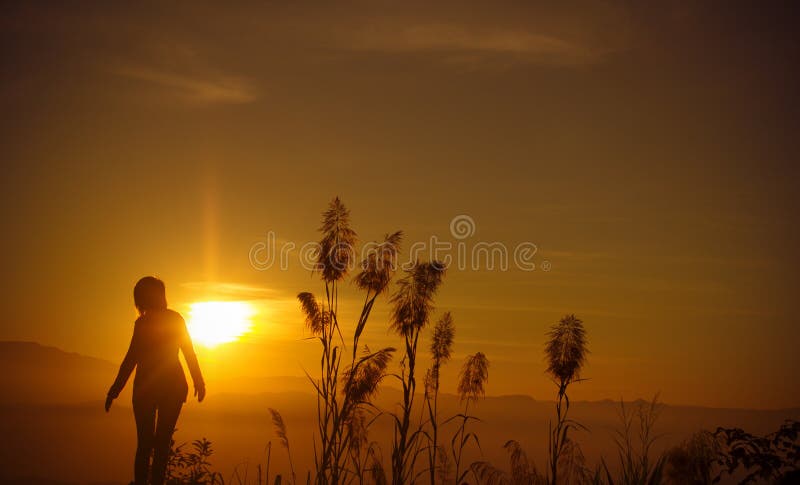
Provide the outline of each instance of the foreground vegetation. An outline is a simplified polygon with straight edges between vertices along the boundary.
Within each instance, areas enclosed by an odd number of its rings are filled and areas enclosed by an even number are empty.
[[[581,373],[588,353],[587,333],[582,321],[574,315],[567,315],[549,329],[545,349],[546,371],[554,383],[555,407],[546,442],[548,461],[540,470],[517,441],[509,440],[504,446],[509,458],[508,468],[485,461],[464,463],[466,449],[481,451],[479,437],[472,429],[474,404],[484,396],[489,374],[489,359],[481,351],[467,357],[462,365],[457,389],[463,408],[454,416],[439,415],[440,370],[449,363],[456,334],[455,318],[449,311],[436,318],[435,295],[444,282],[446,268],[440,261],[418,261],[406,268],[397,268],[402,232],[389,233],[382,242],[371,243],[363,261],[355,261],[356,232],[351,228],[349,212],[337,197],[323,214],[315,271],[321,278],[321,298],[307,291],[298,295],[306,330],[319,346],[319,370],[308,378],[316,394],[317,411],[314,444],[314,469],[297,475],[292,464],[289,432],[278,410],[270,409],[277,438],[289,458],[290,469],[270,477],[271,442],[264,467],[259,464],[252,475],[237,470],[227,482],[239,484],[253,483],[362,484],[526,484],[605,484],[609,485],[710,484],[724,479],[750,483],[798,483],[800,461],[799,422],[789,420],[774,433],[759,438],[736,428],[700,431],[682,443],[656,456],[652,449],[659,437],[653,431],[661,409],[657,399],[631,407],[621,402],[613,455],[590,468],[583,454],[575,430],[590,431],[570,417],[569,387],[582,380]],[[169,470],[169,484],[214,484],[226,482],[212,470],[209,461],[212,452],[210,443],[205,440],[174,448]],[[391,310],[388,328],[397,336],[398,346],[374,350],[361,342],[376,300],[387,293]],[[358,270],[351,280],[364,295],[359,317],[352,326],[340,326],[339,289],[354,268]],[[381,410],[372,401],[386,378],[395,380],[402,390],[402,400],[395,410]],[[370,429],[378,419],[390,419],[393,426],[392,441],[381,444],[369,439]],[[426,340],[432,366],[421,373],[417,366]],[[441,436],[444,423],[456,431],[451,436]],[[424,375],[421,394],[416,382]],[[397,272],[401,275],[391,287]],[[389,459],[384,463],[384,449]]]

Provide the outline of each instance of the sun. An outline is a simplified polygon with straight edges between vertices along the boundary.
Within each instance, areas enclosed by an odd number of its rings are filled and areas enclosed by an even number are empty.
[[[191,303],[187,327],[193,341],[207,347],[213,347],[221,344],[235,341],[252,329],[252,318],[256,312],[253,306],[247,302],[233,301],[206,301]]]

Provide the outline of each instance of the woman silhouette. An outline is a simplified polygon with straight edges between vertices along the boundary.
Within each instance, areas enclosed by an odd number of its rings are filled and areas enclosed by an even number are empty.
[[[205,385],[186,325],[180,314],[167,308],[164,283],[159,279],[149,276],[139,280],[134,289],[134,300],[139,316],[135,323],[132,339],[115,381],[109,390],[104,409],[109,412],[113,400],[117,398],[135,367],[136,371],[133,390],[133,407],[137,430],[137,445],[134,468],[136,485],[147,485],[151,453],[153,456],[151,478],[152,485],[163,485],[171,440],[179,414],[188,394],[188,386],[178,356],[178,350],[182,351],[193,381],[195,395],[201,403],[205,396]]]

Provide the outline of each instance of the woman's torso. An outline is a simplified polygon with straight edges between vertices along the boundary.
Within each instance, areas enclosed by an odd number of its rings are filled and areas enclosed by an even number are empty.
[[[178,356],[185,324],[180,314],[171,310],[163,310],[154,312],[149,312],[139,318],[135,325],[137,364],[133,394],[134,400],[171,400],[178,399],[185,402],[188,392],[188,385]]]

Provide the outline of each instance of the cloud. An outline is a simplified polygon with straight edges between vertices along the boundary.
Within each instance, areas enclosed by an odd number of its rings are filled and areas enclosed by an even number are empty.
[[[137,65],[131,65],[115,69],[115,73],[121,76],[155,85],[168,90],[188,102],[199,104],[245,104],[257,100],[257,94],[252,84],[247,80],[239,77],[214,75],[193,76]]]
[[[357,30],[350,36],[348,44],[352,50],[374,51],[388,53],[443,53],[449,61],[468,62],[506,59],[522,62],[571,65],[596,63],[610,53],[611,49],[594,46],[561,36],[528,30],[499,27],[471,28],[467,25],[451,23],[417,24],[407,25],[385,23],[381,25],[372,25]]]
[[[253,300],[268,299],[277,297],[277,291],[273,289],[259,286],[238,283],[224,282],[218,282],[199,281],[195,282],[185,282],[180,285],[189,290],[208,294],[244,300]]]

